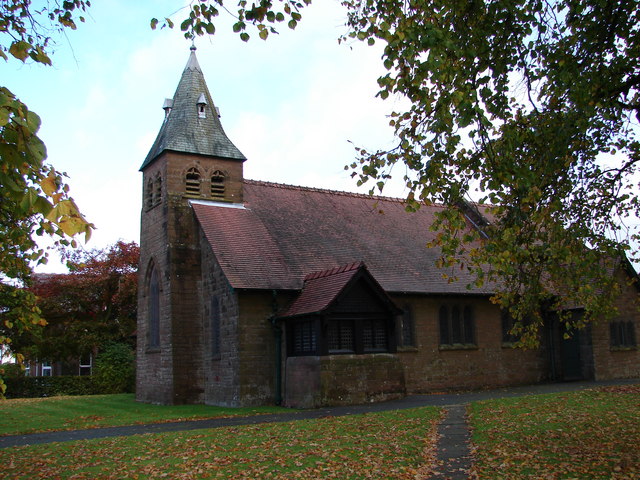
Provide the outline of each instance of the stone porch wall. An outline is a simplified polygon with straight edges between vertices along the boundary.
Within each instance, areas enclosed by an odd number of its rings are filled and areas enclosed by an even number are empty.
[[[389,400],[403,397],[406,393],[403,367],[396,354],[367,354],[363,355],[339,355],[299,357],[288,357],[286,364],[286,387],[285,406],[297,408],[313,408],[330,405],[347,405]]]

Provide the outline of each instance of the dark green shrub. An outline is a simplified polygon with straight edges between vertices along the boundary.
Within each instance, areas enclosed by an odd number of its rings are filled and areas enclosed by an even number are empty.
[[[114,343],[107,346],[96,358],[93,378],[96,387],[104,394],[117,393],[133,393],[135,384],[135,360],[133,350],[129,345],[121,343]]]
[[[25,375],[20,377],[8,377],[4,379],[7,389],[5,394],[6,398],[25,398],[46,397],[62,395],[89,395],[101,393],[94,384],[92,377],[86,376],[25,377]]]

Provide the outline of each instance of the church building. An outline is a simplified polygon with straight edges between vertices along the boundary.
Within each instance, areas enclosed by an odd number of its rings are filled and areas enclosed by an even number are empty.
[[[402,200],[244,179],[245,156],[226,136],[193,47],[173,98],[164,102],[165,118],[155,141],[140,169],[143,175],[143,204],[141,216],[136,397],[139,401],[166,404],[197,403],[226,406],[282,405],[301,408],[380,401],[414,393],[502,386],[560,380],[640,377],[640,359],[636,337],[640,316],[635,305],[639,287],[626,283],[618,302],[620,316],[613,321],[596,323],[565,340],[557,323],[549,322],[542,333],[540,349],[524,350],[513,347],[509,319],[489,300],[492,292],[488,287],[468,290],[464,271],[457,282],[447,282],[435,264],[440,252],[425,246],[436,234],[429,229],[439,206],[424,206],[415,213],[406,212]],[[472,206],[465,212],[472,229],[483,220]]]

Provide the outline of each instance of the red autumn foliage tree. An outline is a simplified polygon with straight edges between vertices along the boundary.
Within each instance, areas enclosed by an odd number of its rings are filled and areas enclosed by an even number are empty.
[[[76,250],[67,255],[69,274],[36,274],[31,290],[37,297],[37,303],[47,324],[37,331],[14,338],[13,347],[28,358],[61,361],[78,358],[89,353],[96,353],[111,342],[127,343],[133,346],[137,306],[137,275],[139,256],[139,246],[134,242],[119,241],[107,248],[81,252]]]

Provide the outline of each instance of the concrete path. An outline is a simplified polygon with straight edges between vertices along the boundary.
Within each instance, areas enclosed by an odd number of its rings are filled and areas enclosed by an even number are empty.
[[[256,424],[294,421],[306,419],[314,419],[331,416],[338,416],[430,406],[448,407],[448,414],[441,426],[441,439],[438,454],[443,461],[443,467],[455,455],[467,456],[456,452],[455,445],[461,441],[464,422],[464,406],[472,402],[488,399],[579,390],[601,386],[640,382],[640,379],[600,382],[580,382],[545,384],[483,391],[409,396],[395,401],[343,407],[336,407],[243,417],[221,418],[166,423],[67,431],[50,432],[22,435],[0,436],[0,448],[59,442],[74,441],[143,434],[205,429]],[[465,477],[441,476],[436,478],[467,478]],[[465,468],[463,464],[459,467],[452,463],[452,469]]]
[[[429,478],[429,480],[465,480],[469,478],[468,474],[472,465],[472,457],[470,447],[470,433],[466,413],[466,405],[459,405],[446,406],[446,413],[445,417],[438,427],[438,440],[436,461],[437,465],[433,474]]]

